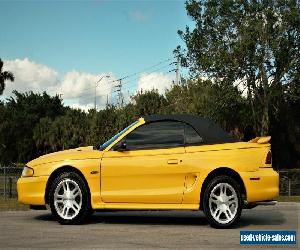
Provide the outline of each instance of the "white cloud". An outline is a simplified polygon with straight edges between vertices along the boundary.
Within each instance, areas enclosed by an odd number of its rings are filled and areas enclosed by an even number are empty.
[[[116,78],[110,73],[104,73],[97,75],[90,74],[84,72],[73,71],[66,73],[59,88],[59,92],[63,94],[63,99],[68,100],[76,99],[80,96],[78,104],[84,106],[84,110],[85,109],[92,106],[89,104],[93,103],[94,105],[95,85],[101,78],[101,81],[97,85],[96,91],[97,99],[97,106],[104,107],[108,97],[108,101],[110,101],[113,84],[112,82]]]
[[[146,74],[142,74],[138,82],[138,86],[137,91],[139,91],[143,90],[143,91],[147,90],[151,90],[156,89],[160,94],[164,94],[166,90],[166,89],[170,88],[173,83],[175,79],[174,75],[167,74],[159,72],[153,72],[155,73]]]
[[[15,90],[22,92],[30,91],[39,92],[47,91],[48,92],[56,87],[59,83],[58,74],[56,71],[44,65],[35,63],[31,61],[27,58],[23,59],[19,59],[11,60],[4,61],[4,70],[10,71],[14,74],[15,78],[15,82],[6,82],[6,87],[4,91],[3,95],[8,97],[12,95],[12,91]]]
[[[31,61],[27,58],[23,59],[8,60],[4,61],[4,70],[11,71],[15,77],[15,82],[6,82],[6,87],[3,94],[4,99],[6,97],[12,96],[12,91],[16,90],[20,92],[25,92],[32,91],[36,93],[45,91],[51,95],[60,94],[63,99],[65,104],[77,108],[81,108],[84,110],[94,107],[94,99],[95,83],[103,76],[109,75],[111,78],[104,77],[98,85],[97,90],[97,107],[104,107],[107,99],[110,101],[113,84],[110,82],[115,79],[112,73],[101,73],[96,75],[84,72],[80,72],[75,70],[68,72],[64,75],[60,76],[57,71],[45,65]]]
[[[10,70],[15,76],[15,82],[6,82],[6,86],[2,98],[12,96],[12,91],[16,90],[20,92],[25,92],[32,91],[35,93],[40,93],[44,91],[51,95],[61,95],[65,105],[75,108],[79,108],[86,111],[94,107],[94,99],[95,83],[102,78],[96,90],[97,96],[97,108],[104,108],[107,101],[110,103],[116,99],[116,93],[112,94],[115,89],[113,88],[116,83],[111,82],[117,78],[110,72],[103,72],[99,74],[92,74],[85,72],[81,72],[74,70],[70,71],[63,75],[61,75],[55,70],[45,65],[31,61],[27,58],[23,59],[8,60],[4,61],[4,70]],[[166,89],[171,87],[174,80],[174,75],[158,72],[154,72],[149,74],[142,74],[139,79],[137,85],[137,91],[157,89],[160,94],[164,94]],[[124,99],[126,104],[129,100],[131,95],[123,90]],[[105,77],[107,75],[111,76],[109,78]],[[114,99],[112,101],[112,95]]]
[[[75,109],[80,109],[86,112],[89,112],[87,111],[94,108],[94,105],[90,103],[86,104],[83,104],[74,103],[67,105],[68,106]]]

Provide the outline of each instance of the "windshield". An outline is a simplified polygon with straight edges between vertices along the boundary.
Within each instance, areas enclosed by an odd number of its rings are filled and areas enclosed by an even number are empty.
[[[106,148],[113,142],[121,135],[137,123],[139,121],[137,121],[131,124],[127,127],[111,138],[107,141],[101,145],[99,149],[102,150],[104,150]]]

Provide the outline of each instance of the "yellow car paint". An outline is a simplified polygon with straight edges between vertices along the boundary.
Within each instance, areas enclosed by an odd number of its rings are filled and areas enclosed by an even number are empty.
[[[113,151],[112,147],[133,130],[145,123],[144,119],[140,118],[138,122],[120,136],[103,151],[95,150],[91,147],[85,147],[53,153],[38,158],[28,163],[27,166],[34,169],[34,177],[21,177],[17,182],[18,198],[21,203],[33,205],[45,205],[45,194],[48,181],[53,173],[63,167],[70,167],[79,171],[87,182],[91,196],[91,204],[93,209],[190,209],[194,210],[198,209],[201,196],[201,189],[205,180],[212,171],[221,168],[226,168],[235,171],[241,178],[244,184],[246,192],[245,198],[248,202],[272,200],[278,196],[279,190],[279,177],[269,164],[265,164],[266,156],[270,149],[269,138],[259,138],[250,142],[242,142],[197,146],[180,147],[160,149],[153,149],[130,151]]]

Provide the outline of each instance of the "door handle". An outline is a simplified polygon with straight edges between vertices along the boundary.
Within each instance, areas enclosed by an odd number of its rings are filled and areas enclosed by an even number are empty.
[[[179,160],[177,159],[170,159],[166,162],[169,164],[178,164],[179,162]]]

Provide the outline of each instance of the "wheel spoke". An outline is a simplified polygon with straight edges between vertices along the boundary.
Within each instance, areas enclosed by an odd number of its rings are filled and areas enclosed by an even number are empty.
[[[73,212],[78,212],[80,208],[80,206],[75,202],[72,203],[72,209],[75,211]]]
[[[70,207],[67,207],[66,214],[67,217],[69,214]]]
[[[230,200],[235,199],[235,195],[230,195],[229,197],[228,195],[228,200]]]
[[[211,194],[210,197],[211,198],[214,200],[219,200],[219,196],[215,195],[216,194]]]
[[[236,206],[237,202],[236,200],[233,200],[228,202],[228,206],[232,206],[230,205],[235,204]]]
[[[228,219],[231,219],[232,217],[232,213],[230,209],[228,207],[225,211],[225,214]]]
[[[62,215],[65,216],[66,216],[67,206],[63,206],[62,211]]]
[[[64,193],[68,192],[67,191],[66,181],[65,183],[64,181],[62,185]]]
[[[80,190],[75,187],[72,191],[72,194],[75,199],[80,193]]]
[[[215,216],[216,216],[217,219],[219,219],[222,213],[223,212],[219,209]]]
[[[64,183],[66,183],[66,190],[69,191],[70,191],[69,181],[68,180]]]
[[[56,200],[63,200],[64,196],[65,195],[56,194],[55,197]]]
[[[217,207],[213,214],[213,216],[217,216],[217,214],[221,211],[219,207]]]
[[[220,197],[223,193],[223,184],[221,184],[220,187]]]
[[[212,199],[210,196],[209,201],[210,204],[213,203],[217,205],[218,205],[218,200]]]
[[[55,202],[60,204],[64,202],[63,201],[62,199],[60,200],[56,200]]]
[[[226,197],[227,195],[226,196],[227,188],[226,184],[225,183],[223,186],[223,193]]]

